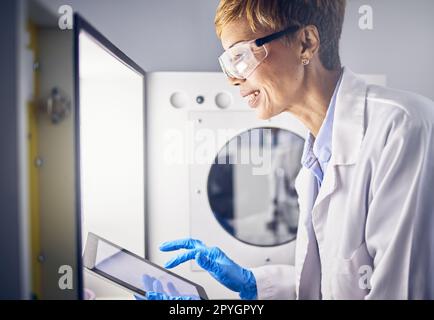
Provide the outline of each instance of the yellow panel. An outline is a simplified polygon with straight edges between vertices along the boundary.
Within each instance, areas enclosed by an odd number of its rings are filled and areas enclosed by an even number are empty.
[[[32,291],[35,298],[41,298],[41,266],[38,257],[40,254],[40,204],[39,200],[40,196],[39,191],[39,173],[35,161],[38,155],[38,141],[37,110],[38,106],[37,102],[39,99],[39,82],[38,71],[34,69],[33,74],[34,95],[33,100],[27,103],[28,125],[28,143],[29,157],[28,161],[29,169],[30,205],[30,211],[31,233],[30,237],[31,243],[31,258],[32,280]],[[30,42],[28,48],[32,51],[36,61],[38,56],[37,35],[37,27],[29,21],[27,30],[28,30],[30,37]]]

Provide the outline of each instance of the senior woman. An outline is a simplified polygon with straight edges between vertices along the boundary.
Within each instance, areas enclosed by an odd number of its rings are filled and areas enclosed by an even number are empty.
[[[219,61],[231,84],[239,87],[241,96],[245,97],[260,119],[268,119],[284,112],[289,112],[301,121],[309,131],[302,158],[302,167],[296,183],[299,196],[300,214],[297,238],[295,266],[285,265],[269,265],[251,269],[243,268],[231,260],[218,248],[209,248],[199,240],[187,239],[164,243],[160,249],[164,251],[188,249],[167,263],[166,267],[171,268],[192,258],[218,281],[245,299],[434,299],[434,203],[433,199],[434,179],[434,103],[429,99],[410,93],[367,84],[347,68],[342,68],[339,56],[339,43],[345,11],[345,0],[221,0],[215,20],[217,33],[225,50]],[[148,299],[181,299],[157,293],[148,293]]]

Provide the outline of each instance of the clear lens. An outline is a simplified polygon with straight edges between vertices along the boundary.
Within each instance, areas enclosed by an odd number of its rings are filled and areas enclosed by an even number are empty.
[[[239,79],[246,79],[259,65],[267,56],[267,51],[264,46],[258,47],[255,45],[254,41],[250,41],[250,42],[238,44],[231,48],[227,50],[220,56],[219,61],[223,71],[228,77]]]

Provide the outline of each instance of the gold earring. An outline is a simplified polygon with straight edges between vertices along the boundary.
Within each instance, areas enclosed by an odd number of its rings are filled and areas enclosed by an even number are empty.
[[[305,66],[309,64],[310,62],[310,60],[308,59],[302,59],[302,64]]]

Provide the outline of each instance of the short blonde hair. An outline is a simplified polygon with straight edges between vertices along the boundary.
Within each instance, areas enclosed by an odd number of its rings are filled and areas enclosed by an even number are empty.
[[[293,25],[303,26],[312,25],[316,26],[320,35],[320,59],[325,68],[331,70],[339,68],[341,65],[339,54],[339,44],[345,12],[346,0],[221,0],[217,9],[215,20],[216,33],[220,39],[224,27],[228,24],[240,18],[246,18],[248,24],[252,31],[265,30],[272,32],[276,32]]]

